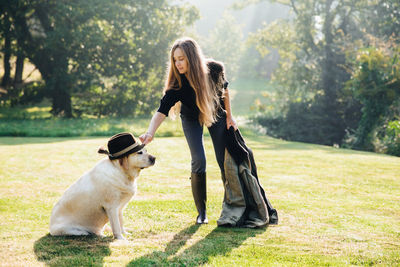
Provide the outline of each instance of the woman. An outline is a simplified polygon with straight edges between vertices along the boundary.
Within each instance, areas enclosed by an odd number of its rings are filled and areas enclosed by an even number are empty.
[[[151,142],[157,129],[164,120],[171,110],[172,112],[179,108],[177,103],[180,101],[180,115],[182,123],[182,127],[191,153],[191,184],[193,196],[198,213],[199,213],[195,222],[199,224],[208,223],[206,212],[206,160],[203,142],[203,125],[209,127],[210,134],[212,138],[217,160],[222,171],[223,169],[224,146],[223,137],[225,129],[232,126],[237,129],[236,124],[231,114],[229,95],[227,87],[222,95],[215,90],[216,85],[213,81],[208,69],[206,61],[199,46],[196,41],[190,38],[176,40],[170,52],[170,61],[167,78],[164,89],[164,95],[160,102],[159,108],[152,118],[147,131],[139,137],[143,144],[147,144]],[[226,111],[223,110],[220,103],[220,99],[223,99],[222,103],[225,107]]]

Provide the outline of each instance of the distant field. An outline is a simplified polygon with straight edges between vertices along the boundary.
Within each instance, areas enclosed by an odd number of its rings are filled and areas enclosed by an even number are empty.
[[[264,95],[273,92],[277,91],[277,86],[268,80],[262,79],[239,78],[231,82],[229,86],[231,94],[233,111],[236,116],[248,116],[255,113],[255,105],[256,101],[266,104],[271,102],[269,98]],[[13,108],[0,108],[0,120],[5,119],[46,119],[51,117],[50,111],[51,109],[51,105],[50,101],[45,101],[38,105]]]
[[[209,137],[205,138],[208,163],[208,211],[210,224],[201,226],[194,225],[196,213],[191,194],[189,175],[190,157],[186,142],[182,137],[157,137],[146,149],[158,158],[155,167],[143,170],[139,180],[139,193],[125,211],[125,223],[132,231],[127,242],[113,241],[109,232],[105,238],[78,238],[50,237],[48,228],[51,209],[68,186],[104,156],[96,154],[98,147],[106,143],[107,137],[75,138],[46,138],[0,137],[0,244],[0,266],[176,266],[342,266],[361,265],[400,266],[400,158],[315,145],[287,142],[253,134],[245,134],[246,142],[253,149],[261,182],[273,206],[279,211],[280,225],[259,229],[217,228],[216,221],[220,215],[223,196],[223,188]]]
[[[10,108],[0,108],[0,136],[19,136],[42,137],[62,137],[85,136],[110,136],[117,132],[126,131],[130,131],[137,135],[146,131],[150,118],[103,118],[87,117],[80,119],[68,119],[52,118],[50,112],[51,109],[49,101],[45,101],[38,105]],[[255,104],[257,100],[261,103],[266,104],[271,103],[271,99],[262,95],[269,92],[273,92],[277,89],[268,80],[252,79],[239,79],[232,82],[230,86],[230,90],[232,101],[232,112],[239,122],[243,121],[256,113]],[[182,135],[180,124],[167,119],[165,123],[166,127],[157,133],[161,136],[167,136]]]
[[[137,136],[145,132],[151,119],[149,118],[140,118],[106,118],[96,119],[92,118],[80,119],[64,119],[57,118],[53,119],[38,119],[32,120],[28,119],[24,120],[16,119],[4,120],[0,120],[0,136],[15,136],[38,137],[59,137],[94,136],[110,136],[120,132],[130,131]],[[168,119],[163,123],[162,128],[157,132],[161,136],[181,136],[182,133],[179,119],[175,121]]]
[[[267,93],[276,92],[276,87],[273,83],[267,80],[259,79],[249,79],[241,78],[231,82],[229,86],[232,100],[232,111],[235,116],[247,117],[252,115],[256,113],[256,100],[261,104],[267,104],[271,102],[265,95]]]

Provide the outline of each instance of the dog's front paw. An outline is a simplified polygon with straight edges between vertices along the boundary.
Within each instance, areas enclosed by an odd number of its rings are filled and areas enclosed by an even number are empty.
[[[116,235],[114,238],[118,240],[126,240],[126,239],[122,234],[120,235]]]

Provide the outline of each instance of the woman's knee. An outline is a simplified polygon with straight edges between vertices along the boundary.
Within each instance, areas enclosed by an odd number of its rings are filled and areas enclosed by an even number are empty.
[[[194,173],[202,173],[206,172],[206,160],[205,156],[198,156],[193,158],[192,157],[191,166],[191,171]]]

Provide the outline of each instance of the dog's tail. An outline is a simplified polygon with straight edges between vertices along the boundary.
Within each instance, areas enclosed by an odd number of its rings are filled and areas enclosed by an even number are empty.
[[[104,147],[100,147],[98,150],[99,155],[100,154],[104,154],[109,155],[109,153]]]

